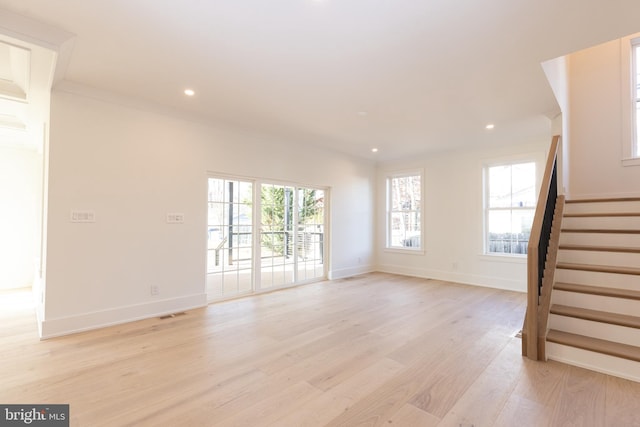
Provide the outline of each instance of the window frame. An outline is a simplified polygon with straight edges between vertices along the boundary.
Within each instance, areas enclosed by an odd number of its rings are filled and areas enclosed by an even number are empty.
[[[425,254],[424,225],[424,208],[425,204],[424,189],[424,170],[420,169],[413,169],[411,170],[392,172],[385,175],[385,195],[386,199],[385,212],[385,252],[393,252],[413,254]],[[394,212],[401,212],[391,210],[392,199],[392,191],[391,180],[398,178],[412,177],[418,175],[420,184],[420,202],[417,210],[413,209],[408,212],[419,212],[420,218],[418,223],[420,228],[419,232],[420,246],[392,246],[392,216]]]
[[[544,164],[544,153],[532,153],[485,161],[482,165],[482,219],[483,223],[482,232],[482,256],[490,258],[504,258],[516,260],[523,260],[527,258],[527,253],[521,254],[489,251],[489,210],[533,210],[534,216],[538,200],[539,195]],[[490,193],[489,184],[489,169],[493,167],[508,166],[512,166],[526,163],[533,163],[535,168],[535,186],[534,190],[535,198],[534,205],[530,207],[489,208],[489,202]]]
[[[640,33],[623,38],[621,42],[621,64],[622,112],[622,166],[640,166],[640,137],[638,130],[637,104],[640,100],[637,92],[638,79],[636,66],[640,47]]]

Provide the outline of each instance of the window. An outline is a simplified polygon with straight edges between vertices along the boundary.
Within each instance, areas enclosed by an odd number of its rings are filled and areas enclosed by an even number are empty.
[[[536,203],[536,162],[523,162],[510,164],[490,165],[485,167],[485,252],[492,254],[526,254]]]
[[[633,128],[633,157],[637,158],[640,157],[640,39],[634,39],[632,42],[632,95],[633,104],[632,109],[633,113],[632,115],[634,123]]]
[[[621,66],[623,70],[631,71],[623,73],[621,85],[621,97],[625,102],[621,103],[622,109],[622,166],[640,166],[640,37],[640,33],[623,38],[621,41],[623,47],[621,50]]]
[[[395,174],[387,178],[387,248],[413,250],[422,250],[422,221],[421,217],[422,203],[422,173],[410,173],[408,174]]]

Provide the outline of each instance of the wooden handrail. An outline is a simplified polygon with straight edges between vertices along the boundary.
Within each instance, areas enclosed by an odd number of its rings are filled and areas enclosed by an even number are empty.
[[[547,242],[551,231],[549,225],[543,234],[543,226],[545,226],[545,216],[548,212],[550,201],[553,205],[552,209],[555,210],[555,200],[558,188],[552,189],[552,184],[557,186],[556,177],[557,156],[560,136],[557,135],[553,137],[546,163],[545,169],[536,208],[527,250],[527,307],[523,332],[522,354],[531,359],[538,360],[538,310],[542,272],[545,263],[541,261],[541,255],[546,256],[547,247],[540,248],[540,239],[547,233]]]

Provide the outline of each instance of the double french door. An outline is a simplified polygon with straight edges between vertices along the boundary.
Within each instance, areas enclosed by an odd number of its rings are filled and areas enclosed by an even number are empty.
[[[326,275],[325,261],[326,257],[325,234],[326,225],[325,204],[326,190],[322,189],[270,183],[259,183],[253,181],[210,177],[209,181],[208,212],[208,227],[207,292],[210,300],[222,299],[253,292],[324,279]]]

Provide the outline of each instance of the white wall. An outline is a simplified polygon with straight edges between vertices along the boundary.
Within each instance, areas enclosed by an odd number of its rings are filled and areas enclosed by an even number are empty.
[[[570,115],[569,100],[569,62],[568,57],[564,56],[543,62],[542,67],[549,83],[552,89],[560,110],[560,113],[552,121],[552,135],[562,135],[561,143],[558,154],[558,170],[559,192],[568,196],[569,192],[570,152],[570,132],[568,124]]]
[[[548,141],[510,146],[467,150],[428,155],[409,161],[386,164],[378,168],[377,181],[377,210],[380,214],[377,221],[377,256],[380,270],[388,272],[521,291],[526,291],[526,258],[483,255],[483,191],[482,168],[484,163],[498,159],[516,157],[522,154],[530,154],[544,159],[551,141],[550,136]],[[387,173],[422,168],[425,174],[424,246],[426,250],[423,255],[398,253],[385,251],[385,180]]]
[[[625,116],[630,97],[624,88],[628,83],[629,69],[630,65],[624,60],[626,44],[622,39],[603,44],[569,55],[570,113],[568,119],[570,135],[570,184],[572,198],[615,196],[640,196],[640,166],[622,166],[624,144],[630,144],[630,122]]]
[[[28,287],[33,284],[39,253],[38,231],[40,226],[38,222],[40,201],[41,173],[42,156],[34,150],[8,146],[0,146],[0,290]]]
[[[310,185],[331,187],[330,276],[339,277],[372,270],[373,224],[370,213],[373,209],[375,169],[373,163],[294,143],[281,143],[247,133],[226,130],[156,112],[146,111],[71,93],[59,91],[52,93],[49,161],[48,228],[45,317],[42,333],[45,337],[205,305],[207,172],[289,181]],[[96,223],[75,225],[69,221],[71,209],[95,211]],[[184,225],[167,225],[164,220],[167,212],[185,213]],[[160,296],[150,296],[150,285],[160,286]]]

